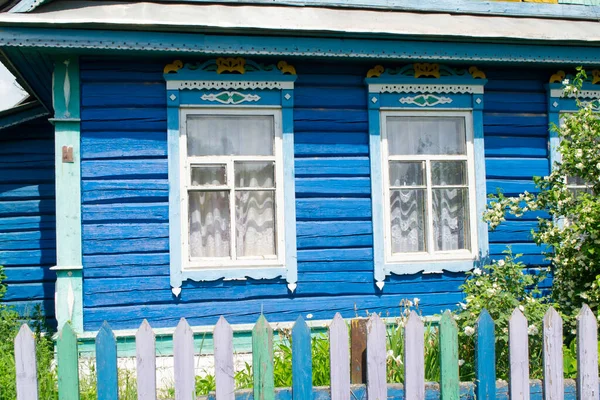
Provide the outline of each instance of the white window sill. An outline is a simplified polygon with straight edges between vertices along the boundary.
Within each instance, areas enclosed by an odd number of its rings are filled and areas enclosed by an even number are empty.
[[[427,274],[432,273],[455,272],[465,272],[479,266],[481,260],[470,258],[469,259],[449,260],[438,260],[407,261],[397,262],[386,262],[383,267],[385,275],[387,276],[391,274],[397,275],[414,274],[422,272]]]

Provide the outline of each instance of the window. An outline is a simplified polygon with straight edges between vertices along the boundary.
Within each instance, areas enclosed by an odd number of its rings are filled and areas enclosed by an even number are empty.
[[[283,204],[280,115],[278,111],[261,111],[205,109],[182,111],[185,138],[182,164],[185,170],[182,191],[187,197],[182,215],[182,226],[187,227],[187,234],[183,236],[187,268],[208,268],[216,266],[230,268],[254,265],[282,265],[284,246],[279,243],[283,214],[279,204]]]
[[[168,154],[169,176],[169,239],[170,281],[173,294],[179,296],[182,284],[186,280],[201,281],[258,279],[285,281],[291,293],[296,289],[297,267],[293,132],[293,92],[296,75],[294,67],[282,61],[274,65],[263,65],[238,57],[213,59],[202,63],[191,64],[175,61],[164,68],[167,93]]]
[[[399,68],[375,67],[367,72],[369,115],[369,138],[373,229],[374,273],[377,286],[383,291],[386,276],[393,274],[413,274],[421,272],[464,271],[474,268],[488,255],[487,224],[480,218],[486,206],[485,165],[483,138],[483,88],[486,82],[484,73],[473,66],[467,70],[426,63],[416,63]]]
[[[436,260],[452,258],[473,259],[472,249],[477,245],[476,228],[470,226],[476,219],[471,214],[475,208],[469,206],[469,199],[475,197],[473,184],[472,139],[467,133],[466,120],[471,121],[469,114],[410,112],[382,112],[383,167],[386,197],[386,260]]]

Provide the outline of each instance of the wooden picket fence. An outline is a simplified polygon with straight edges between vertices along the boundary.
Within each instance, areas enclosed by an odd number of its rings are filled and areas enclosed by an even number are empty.
[[[476,346],[476,378],[473,391],[465,391],[459,379],[458,331],[456,323],[449,312],[444,313],[439,324],[440,358],[440,372],[439,393],[426,393],[424,357],[424,323],[415,312],[411,313],[405,325],[404,345],[405,385],[388,385],[386,381],[386,326],[377,314],[372,314],[366,323],[366,386],[351,386],[349,331],[346,323],[338,313],[329,326],[331,381],[330,388],[312,388],[311,330],[300,316],[292,328],[292,388],[274,390],[273,331],[264,316],[260,316],[252,332],[253,394],[236,392],[234,378],[233,330],[222,316],[214,328],[214,361],[217,392],[208,396],[217,400],[249,399],[272,400],[301,400],[318,399],[345,400],[365,398],[369,400],[400,399],[421,400],[439,397],[443,400],[506,398],[506,393],[500,393],[497,389],[495,366],[495,343],[494,322],[485,309],[479,317],[475,330]],[[580,311],[577,324],[577,345],[578,377],[576,383],[576,395],[578,400],[599,400],[597,320],[589,307],[585,306]],[[544,400],[561,400],[575,397],[573,392],[565,398],[565,384],[563,375],[562,332],[562,320],[556,311],[550,307],[543,320],[543,359],[544,365],[543,396]],[[528,339],[528,326],[526,318],[517,307],[509,320],[509,341],[510,375],[508,391],[511,400],[530,400],[531,384],[529,378]],[[173,334],[175,400],[195,400],[194,346],[193,333],[186,320],[182,319]],[[104,323],[96,338],[96,363],[98,400],[118,400],[116,339],[108,324]],[[57,345],[58,390],[60,400],[79,399],[78,356],[77,337],[68,323],[58,334]],[[34,336],[28,326],[24,324],[15,340],[18,400],[38,400]],[[156,383],[155,336],[149,324],[144,320],[136,334],[138,399],[156,400]]]

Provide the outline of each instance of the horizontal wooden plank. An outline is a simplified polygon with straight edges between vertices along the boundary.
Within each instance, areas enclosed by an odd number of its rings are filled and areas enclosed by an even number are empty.
[[[522,221],[516,220],[514,221],[507,221],[501,224],[493,231],[489,232],[489,239],[490,243],[502,243],[506,244],[532,241],[533,239],[531,233],[532,230],[537,230],[538,225],[537,221]]]
[[[37,214],[55,214],[55,203],[53,199],[46,199],[44,200],[34,200],[12,201],[0,201],[0,216],[17,216]]]
[[[329,221],[297,221],[297,245],[298,249],[321,248],[355,247],[366,247],[372,245],[372,223],[369,221],[337,221],[333,222]]]
[[[10,217],[0,217],[0,232],[36,229],[55,229],[55,215],[32,215],[34,216]]]
[[[366,177],[370,175],[370,167],[368,157],[355,157],[351,158],[339,157],[334,157],[330,158],[303,158],[295,160],[295,171],[296,177],[329,177],[341,176]]]
[[[166,88],[164,82],[145,82],[141,83],[133,82],[85,82],[81,87],[81,105],[83,109],[90,107],[139,107],[143,106],[160,107],[166,107]]]
[[[160,203],[130,203],[108,204],[94,204],[82,205],[82,219],[84,223],[91,223],[103,221],[110,221],[119,222],[140,220],[144,220],[150,222],[159,222],[168,221],[168,203],[162,202]]]
[[[543,158],[548,156],[548,142],[547,138],[543,137],[493,136],[489,135],[485,137],[485,153],[486,157],[521,157],[525,156],[530,157],[539,157]]]
[[[92,237],[85,237],[83,243],[82,249],[84,255],[103,254],[118,254],[132,252],[152,252],[167,251],[169,248],[169,238],[153,238],[132,239],[96,240]]]
[[[299,75],[295,83],[296,88],[305,87],[319,87],[323,89],[339,87],[359,87],[364,85],[365,72],[360,73],[355,75],[345,74],[326,73],[320,74],[314,69],[314,64],[309,67],[307,67],[303,73]],[[297,70],[302,67],[298,65],[295,66]]]
[[[485,86],[486,92],[500,91],[521,92],[534,92],[543,93],[545,92],[544,85],[548,80],[543,80],[538,77],[527,79],[523,77],[491,77],[487,68],[485,69],[489,79]]]
[[[365,220],[371,218],[371,202],[370,198],[302,198],[296,200],[296,215],[298,221],[315,220]]]
[[[47,298],[42,300],[11,301],[5,301],[4,303],[8,305],[14,309],[19,315],[25,318],[31,318],[35,317],[36,306],[39,306],[42,314],[46,317],[46,321],[51,327],[57,323],[54,319],[55,314],[54,305],[54,298]]]
[[[335,261],[373,261],[373,249],[370,247],[365,247],[363,248],[328,249],[308,250],[298,250],[298,262],[312,262]]]
[[[39,139],[17,140],[15,137],[14,140],[0,141],[0,155],[5,156],[20,156],[24,158],[30,159],[35,156],[41,156],[45,159],[54,155],[54,142],[51,135],[48,139]]]
[[[486,168],[486,176],[489,178],[531,178],[535,176],[546,176],[549,172],[549,164],[546,159],[524,158],[487,158],[485,162]]]
[[[82,181],[82,202],[86,203],[120,199],[127,199],[132,202],[149,200],[157,202],[168,201],[168,180],[164,179],[158,180],[154,179],[146,180],[115,180],[111,179],[109,180],[86,180]]]
[[[4,184],[14,183],[25,184],[31,184],[54,183],[54,168],[50,167],[40,168],[17,168],[15,165],[15,168],[4,168],[0,169],[0,181]]]
[[[52,265],[45,266],[22,266],[16,267],[4,266],[4,272],[7,276],[5,283],[9,284],[14,283],[26,283],[46,281],[52,282],[56,281],[56,272],[51,270]]]
[[[296,157],[333,156],[337,157],[350,156],[364,156],[369,154],[368,144],[335,144],[301,143],[296,143],[294,147],[294,153]]]
[[[22,250],[6,250],[0,251],[0,265],[8,266],[19,265],[56,265],[56,252],[54,248],[50,248],[46,249]]]
[[[497,194],[499,191],[508,196],[518,195],[527,191],[531,193],[537,193],[538,190],[534,183],[532,179],[486,179],[486,190],[487,194]]]
[[[81,162],[81,171],[82,179],[96,179],[100,178],[105,179],[109,178],[120,179],[167,179],[168,172],[167,161],[166,157],[159,159],[126,159],[104,160],[89,160]]]
[[[354,177],[340,178],[326,177],[328,178],[300,178],[296,179],[295,186],[297,197],[312,196],[331,196],[336,195],[359,196],[369,196],[371,192],[371,183],[369,178],[365,177],[352,178]]]
[[[40,300],[54,298],[54,282],[36,282],[34,283],[13,283],[7,286],[7,290],[3,298],[4,301]]]
[[[524,92],[489,91],[487,85],[484,96],[484,106],[486,112],[503,112],[545,114],[547,111],[547,105],[546,94],[543,92]]]
[[[398,303],[407,296],[403,295],[375,296],[356,295],[340,296],[332,296],[262,299],[250,299],[242,302],[235,300],[203,303],[189,302],[191,303],[149,304],[142,307],[135,305],[95,308],[85,307],[84,329],[96,331],[104,320],[111,321],[112,329],[121,329],[137,327],[145,317],[154,328],[175,326],[181,317],[185,317],[191,325],[214,325],[222,314],[231,323],[254,323],[261,313],[271,322],[292,321],[300,314],[312,314],[314,319],[331,319],[336,312],[340,312],[343,317],[348,318],[365,314],[366,309],[370,312],[390,312],[390,316],[397,316],[399,312]],[[436,313],[447,308],[453,308],[464,296],[459,292],[422,294],[420,309],[426,314]],[[186,295],[184,287],[181,295]],[[324,304],[329,305],[325,310]]]
[[[164,131],[145,131],[135,132],[119,131],[97,132],[83,132],[81,138],[81,151],[83,160],[96,159],[126,157],[165,157],[167,154],[167,133],[165,129]]]
[[[294,109],[294,132],[368,132],[368,118],[366,109],[361,110],[349,109],[305,109]]]
[[[166,131],[167,130],[166,119],[166,107],[157,107],[153,108],[85,108],[81,110],[81,126],[82,136],[87,131]]]
[[[546,115],[532,114],[493,113],[492,113],[484,112],[483,120],[484,126],[484,132],[486,135],[503,136],[533,136],[548,137],[549,131],[548,119]]]
[[[9,199],[12,200],[34,199],[41,198],[53,198],[55,194],[55,185],[51,183],[43,183],[41,184],[0,184],[0,201]]]
[[[352,86],[343,87],[330,87],[326,89],[319,86],[300,86],[295,88],[294,93],[294,103],[295,111],[304,108],[331,108],[350,109],[365,110],[367,107],[367,100],[368,94],[366,85],[351,87]]]
[[[298,271],[303,273],[308,272],[334,272],[351,273],[355,271],[364,271],[372,273],[374,269],[374,265],[372,261],[326,261],[322,262],[316,261],[318,262],[298,262]]]

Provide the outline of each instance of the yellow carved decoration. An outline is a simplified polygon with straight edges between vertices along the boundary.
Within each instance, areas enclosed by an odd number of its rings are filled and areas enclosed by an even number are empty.
[[[221,57],[216,59],[217,71],[218,75],[224,72],[238,72],[241,74],[245,73],[245,62],[244,58],[239,57],[235,58],[231,57],[225,58]]]
[[[385,70],[383,66],[381,65],[376,65],[376,66],[370,69],[367,73],[367,78],[378,77],[382,76],[381,75]]]
[[[440,72],[438,64],[428,63],[414,63],[414,74],[415,78],[423,77],[427,77],[431,76],[436,78],[440,78]]]
[[[549,81],[551,83],[562,83],[566,76],[565,72],[561,70],[558,71],[558,72],[552,75]]]
[[[163,73],[166,74],[173,72],[176,72],[182,68],[183,68],[183,62],[179,60],[175,60],[173,63],[169,64],[167,64],[164,68]]]
[[[600,70],[593,70],[592,73],[592,84],[595,84],[600,83]]]
[[[279,61],[277,65],[277,68],[284,74],[288,73],[292,75],[296,75],[296,72],[295,67],[289,64],[285,61]]]
[[[468,70],[474,79],[480,78],[481,79],[486,79],[486,76],[484,72],[480,70],[475,66],[471,66]]]

